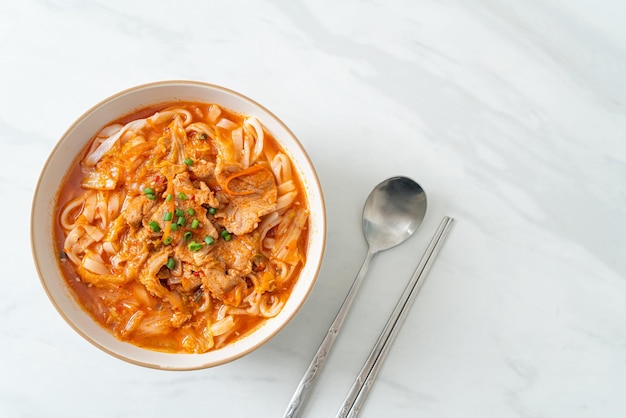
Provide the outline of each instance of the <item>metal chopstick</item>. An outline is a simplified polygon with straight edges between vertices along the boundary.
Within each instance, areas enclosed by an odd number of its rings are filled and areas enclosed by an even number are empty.
[[[451,217],[445,216],[440,224],[427,249],[406,287],[389,319],[355,381],[338,413],[336,418],[355,418],[363,405],[386,356],[402,325],[415,298],[444,242],[447,235],[454,221]]]

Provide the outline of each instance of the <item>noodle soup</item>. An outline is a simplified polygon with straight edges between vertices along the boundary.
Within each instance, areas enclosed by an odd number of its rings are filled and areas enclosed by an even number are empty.
[[[303,185],[285,152],[256,118],[240,114],[214,103],[188,101],[147,108],[107,125],[93,138],[63,182],[57,200],[55,234],[59,263],[64,277],[83,309],[118,339],[147,349],[170,353],[206,353],[229,344],[257,329],[266,320],[279,314],[286,302],[305,262],[309,235],[309,207]]]

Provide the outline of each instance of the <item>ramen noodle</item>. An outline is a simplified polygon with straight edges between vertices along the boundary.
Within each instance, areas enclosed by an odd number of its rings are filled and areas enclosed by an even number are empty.
[[[106,127],[93,138],[60,189],[56,232],[61,270],[84,310],[119,339],[148,349],[174,353],[202,353],[219,348],[251,332],[282,309],[305,261],[308,235],[308,206],[302,185],[287,155],[256,118],[236,113],[215,104],[185,102],[159,108],[145,109]]]

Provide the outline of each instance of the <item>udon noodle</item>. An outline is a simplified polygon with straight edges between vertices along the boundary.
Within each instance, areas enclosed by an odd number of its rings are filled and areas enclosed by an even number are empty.
[[[73,171],[68,174],[59,194],[57,235],[62,271],[84,309],[119,339],[156,351],[201,353],[216,349],[252,331],[264,321],[280,312],[305,261],[308,232],[308,206],[302,185],[288,157],[256,118],[239,114],[214,104],[185,102],[141,111],[106,127],[93,138]]]

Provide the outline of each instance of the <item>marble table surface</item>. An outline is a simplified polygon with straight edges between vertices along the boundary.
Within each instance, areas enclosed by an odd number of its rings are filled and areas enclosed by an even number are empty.
[[[238,1],[6,0],[0,3],[0,139],[2,146],[0,169],[2,286],[0,300],[0,417],[280,417],[366,255],[366,246],[361,230],[361,208],[371,188],[388,176],[405,175],[419,181],[429,196],[428,214],[418,233],[403,245],[377,255],[304,413],[308,417],[334,416],[443,215],[457,220],[401,331],[360,415],[364,417],[626,417],[626,54],[626,3],[617,1],[568,0],[490,1],[484,0]],[[226,86],[265,104],[296,133],[318,170],[327,205],[328,233],[326,256],[314,291],[293,321],[268,344],[237,361],[211,369],[184,372],[162,371],[132,365],[103,353],[75,333],[57,313],[40,284],[30,250],[29,223],[32,194],[45,159],[67,127],[88,108],[112,94],[137,84],[170,79],[196,80]]]

